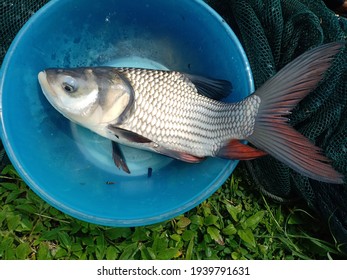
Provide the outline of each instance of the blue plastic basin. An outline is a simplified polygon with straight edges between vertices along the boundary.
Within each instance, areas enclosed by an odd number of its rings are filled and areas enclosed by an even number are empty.
[[[128,175],[119,171],[112,162],[110,142],[82,128],[72,124],[55,110],[43,96],[37,80],[38,71],[51,67],[66,67],[108,65],[164,68],[229,80],[233,83],[233,91],[228,101],[240,100],[253,91],[253,80],[247,59],[237,38],[225,22],[203,1],[193,0],[111,0],[105,1],[83,0],[53,0],[33,16],[22,29],[13,42],[6,56],[0,72],[1,114],[1,138],[12,163],[31,189],[51,205],[76,218],[97,224],[115,226],[135,226],[155,223],[172,218],[194,207],[214,193],[225,181],[237,165],[237,161],[210,158],[199,164],[184,163],[147,152],[128,148],[125,152],[132,174]],[[149,166],[153,170],[150,179],[147,173]]]

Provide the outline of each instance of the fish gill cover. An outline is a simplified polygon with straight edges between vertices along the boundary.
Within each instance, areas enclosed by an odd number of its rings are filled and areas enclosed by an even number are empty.
[[[306,0],[206,0],[231,26],[238,36],[244,47],[252,68],[256,89],[286,64],[307,50],[322,44],[335,41],[347,41],[347,19],[342,16],[337,15],[326,7],[323,1]],[[296,107],[291,116],[290,122],[294,127],[317,145],[324,149],[328,157],[332,159],[332,164],[338,171],[347,176],[347,48],[338,55],[325,78],[316,89]],[[347,252],[347,184],[338,186],[311,180],[296,173],[291,169],[269,156],[258,159],[247,162],[249,173],[262,192],[282,202],[300,198],[316,211],[318,216],[330,226],[332,233],[339,243],[346,244],[343,250]],[[0,4],[0,64],[13,39],[21,27],[39,8],[49,1],[47,0],[4,1]],[[0,158],[2,168],[6,160],[1,151]]]

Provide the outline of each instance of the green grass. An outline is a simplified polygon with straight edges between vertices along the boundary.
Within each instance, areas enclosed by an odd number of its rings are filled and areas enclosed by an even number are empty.
[[[0,259],[317,259],[342,258],[343,254],[338,251],[338,247],[321,226],[308,212],[303,209],[277,204],[259,194],[252,185],[241,179],[244,175],[240,166],[231,178],[213,195],[196,208],[174,219],[155,225],[132,228],[114,228],[94,225],[77,220],[51,207],[31,191],[19,177],[10,164],[1,172],[0,195]]]

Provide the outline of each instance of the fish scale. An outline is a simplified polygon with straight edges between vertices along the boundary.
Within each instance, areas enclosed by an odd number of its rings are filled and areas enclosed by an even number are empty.
[[[254,121],[260,101],[258,97],[254,96],[238,103],[228,104],[213,100],[198,93],[197,89],[182,73],[128,68],[117,69],[128,79],[135,93],[134,113],[118,127],[140,134],[156,143],[164,143],[167,148],[178,151],[188,152],[201,157],[208,155],[215,156],[223,144],[231,138],[238,139],[244,139],[253,132]],[[159,84],[160,90],[156,89]]]

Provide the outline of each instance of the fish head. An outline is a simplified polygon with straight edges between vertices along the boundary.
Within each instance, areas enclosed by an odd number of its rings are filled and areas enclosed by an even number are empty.
[[[115,68],[105,67],[94,68],[74,68],[68,69],[54,68],[46,69],[38,74],[38,79],[44,94],[53,107],[70,120],[88,128],[122,122],[127,115],[129,110],[133,104],[134,96],[133,90],[129,83]]]

